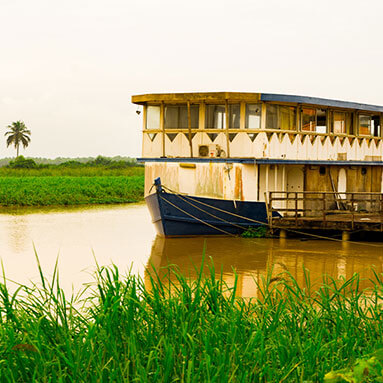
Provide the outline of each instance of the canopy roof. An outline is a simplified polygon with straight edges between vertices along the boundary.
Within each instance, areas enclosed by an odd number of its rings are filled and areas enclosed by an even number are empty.
[[[260,93],[223,92],[205,92],[201,93],[173,93],[132,95],[132,102],[136,104],[157,103],[169,103],[204,102],[210,103],[215,102],[224,102],[227,100],[230,102],[257,102],[262,101],[277,102],[291,104],[300,104],[313,105],[346,109],[361,110],[373,112],[383,112],[383,106],[336,100],[313,97],[280,94]]]

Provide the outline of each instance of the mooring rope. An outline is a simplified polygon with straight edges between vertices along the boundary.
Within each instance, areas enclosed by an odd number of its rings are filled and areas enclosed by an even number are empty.
[[[209,212],[195,205],[184,198],[180,195],[176,193],[173,194],[190,205],[199,210],[214,218],[238,228],[242,230],[244,229],[244,227],[240,225],[238,225],[230,221],[228,221]],[[205,204],[207,206],[211,208],[213,208],[215,207]],[[193,200],[195,202],[199,202],[197,201]]]
[[[220,231],[226,235],[233,236],[237,236],[233,234],[217,227],[205,221],[198,218],[179,207],[168,200],[159,194],[161,199],[163,200],[180,211],[198,221],[216,230]]]
[[[343,243],[345,242],[358,245],[363,245],[383,249],[383,246],[377,245],[370,243],[366,243],[347,240],[347,241],[340,239],[335,238],[301,231],[281,226],[273,225],[273,228],[284,230],[297,234],[302,235],[309,236],[315,238],[328,240]],[[270,223],[256,220],[233,213],[219,208],[194,199],[190,197],[185,195],[185,199],[178,193],[163,185],[161,185],[164,189],[169,191],[176,196],[181,199],[193,206],[197,208],[196,206],[187,201],[187,198],[192,199],[193,201],[210,208],[233,216],[266,226],[270,227]],[[217,227],[202,220],[196,217],[167,200],[161,196],[162,199],[187,215],[190,216],[198,221],[226,234],[234,237],[237,236]],[[217,218],[234,226],[239,226],[229,221],[216,217]],[[215,217],[215,216],[201,209],[198,209],[205,212],[210,215]],[[243,230],[245,228],[239,227]]]

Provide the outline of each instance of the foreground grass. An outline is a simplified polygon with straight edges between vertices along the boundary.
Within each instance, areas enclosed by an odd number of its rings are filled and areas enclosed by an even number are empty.
[[[299,287],[293,278],[286,274],[277,278],[267,277],[259,283],[259,297],[250,301],[237,297],[236,284],[231,289],[210,267],[210,275],[205,276],[201,273],[192,282],[173,271],[171,277],[160,280],[154,273],[144,281],[132,275],[122,278],[117,268],[99,268],[93,286],[75,298],[66,298],[55,277],[50,284],[42,277],[42,286],[21,286],[12,296],[5,284],[0,284],[0,373],[2,382],[244,382],[322,382],[325,373],[331,370],[351,366],[358,357],[381,347],[383,322],[381,302],[382,296],[382,282],[378,274],[370,291],[360,291],[358,275],[347,281],[325,278],[319,290],[311,291],[309,275],[304,289]]]
[[[118,176],[91,176],[85,177],[71,176],[39,176],[9,177],[0,177],[0,206],[38,206],[61,205],[102,204],[137,202],[143,199],[144,189],[144,175]]]

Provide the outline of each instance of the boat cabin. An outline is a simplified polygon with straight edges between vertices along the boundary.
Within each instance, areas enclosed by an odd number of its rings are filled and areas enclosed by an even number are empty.
[[[149,195],[154,178],[160,177],[163,184],[175,192],[195,196],[244,201],[266,201],[273,197],[270,193],[283,193],[291,199],[291,192],[307,194],[300,197],[295,194],[295,202],[274,196],[273,208],[285,209],[288,216],[291,204],[295,206],[294,216],[302,215],[296,211],[308,211],[323,208],[323,204],[317,200],[309,202],[310,196],[306,193],[324,192],[332,193],[332,202],[324,208],[333,208],[337,198],[348,197],[350,193],[382,193],[383,140],[382,123],[383,107],[357,103],[302,96],[256,93],[213,92],[209,93],[182,93],[137,95],[132,97],[132,102],[143,107],[143,137],[142,156],[139,160],[145,163],[146,173],[145,194]],[[354,200],[352,209],[366,209],[366,204]]]

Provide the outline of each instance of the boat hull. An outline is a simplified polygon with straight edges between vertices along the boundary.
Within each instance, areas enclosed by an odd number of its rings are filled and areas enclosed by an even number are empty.
[[[188,236],[240,234],[244,231],[250,228],[255,228],[267,223],[267,218],[266,205],[264,202],[242,201],[238,201],[190,196],[170,193],[162,190],[145,197],[155,228],[158,234],[164,236]]]

